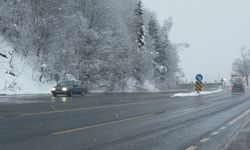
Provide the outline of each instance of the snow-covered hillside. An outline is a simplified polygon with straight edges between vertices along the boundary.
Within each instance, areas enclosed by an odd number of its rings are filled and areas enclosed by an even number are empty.
[[[31,61],[27,58],[22,57],[20,54],[14,53],[12,57],[12,55],[13,49],[11,45],[0,36],[0,94],[43,94],[48,93],[50,92],[50,88],[54,85],[53,83],[49,84],[42,84],[38,81],[36,77],[36,73],[34,73],[32,67],[28,64],[31,64]]]

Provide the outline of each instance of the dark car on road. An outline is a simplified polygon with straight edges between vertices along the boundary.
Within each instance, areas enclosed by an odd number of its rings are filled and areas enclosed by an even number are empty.
[[[245,87],[244,80],[240,77],[236,77],[232,79],[232,83],[231,88],[232,93],[244,93],[245,91]]]
[[[73,81],[62,81],[53,88],[52,87],[51,91],[54,97],[58,96],[59,95],[65,95],[71,97],[69,96],[78,95],[85,95],[87,92],[87,88],[85,88],[78,83],[79,82]]]

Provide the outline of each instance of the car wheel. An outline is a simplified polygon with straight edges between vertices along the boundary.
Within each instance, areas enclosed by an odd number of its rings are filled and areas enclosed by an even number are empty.
[[[69,97],[73,96],[73,91],[71,91],[66,95]]]
[[[84,94],[86,95],[88,92],[88,90],[87,89],[83,89]]]
[[[53,94],[52,93],[53,97],[57,97],[57,94]]]
[[[85,91],[83,89],[81,92],[82,97],[83,96],[85,95]]]

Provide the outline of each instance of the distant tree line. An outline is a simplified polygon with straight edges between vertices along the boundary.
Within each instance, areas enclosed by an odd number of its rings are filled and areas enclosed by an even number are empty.
[[[181,72],[179,68],[178,45],[171,43],[168,37],[170,31],[173,24],[171,17],[165,21],[163,25],[160,25],[155,14],[143,8],[143,2],[134,0],[2,0],[0,7],[0,34],[9,42],[13,45],[13,55],[18,54],[32,61],[31,66],[41,75],[36,79],[45,82],[53,79],[54,74],[58,74],[62,77],[68,75],[73,76],[84,84],[89,84],[90,87],[101,87],[107,90],[118,90],[123,88],[122,86],[130,87],[129,81],[133,80],[137,88],[143,87],[146,80],[150,81],[155,84],[156,88],[164,90],[165,89],[174,88],[177,74]]]
[[[248,87],[249,86],[249,82],[250,68],[250,49],[249,49],[246,47],[242,47],[241,50],[240,54],[240,58],[236,59],[233,63],[233,71],[237,74],[241,76],[246,79],[246,83]]]

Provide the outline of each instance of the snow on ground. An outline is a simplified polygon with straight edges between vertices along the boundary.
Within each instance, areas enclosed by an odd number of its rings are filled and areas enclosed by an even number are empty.
[[[158,92],[159,90],[155,88],[154,84],[147,80],[146,80],[144,84],[145,88],[150,92]]]
[[[13,51],[12,46],[7,42],[0,35],[0,95],[5,94],[9,95],[18,94],[46,94],[50,93],[51,86],[52,88],[55,84],[53,83],[49,83],[43,84],[39,82],[37,77],[39,75],[35,73],[34,72],[30,64],[32,64],[32,59],[30,58],[25,58],[20,55],[21,54],[14,53],[12,63],[10,63],[11,61],[11,54]]]
[[[173,95],[172,97],[189,97],[196,96],[209,95],[219,93],[223,91],[222,88],[217,89],[219,90],[211,91],[203,91],[198,94],[197,92],[185,93],[178,93]]]
[[[141,89],[142,89],[148,92],[158,92],[160,91],[156,88],[155,87],[153,83],[151,81],[147,80],[145,81],[143,85],[138,84],[136,80],[131,78],[127,81],[127,87],[125,88],[125,92],[138,92],[138,88]]]

